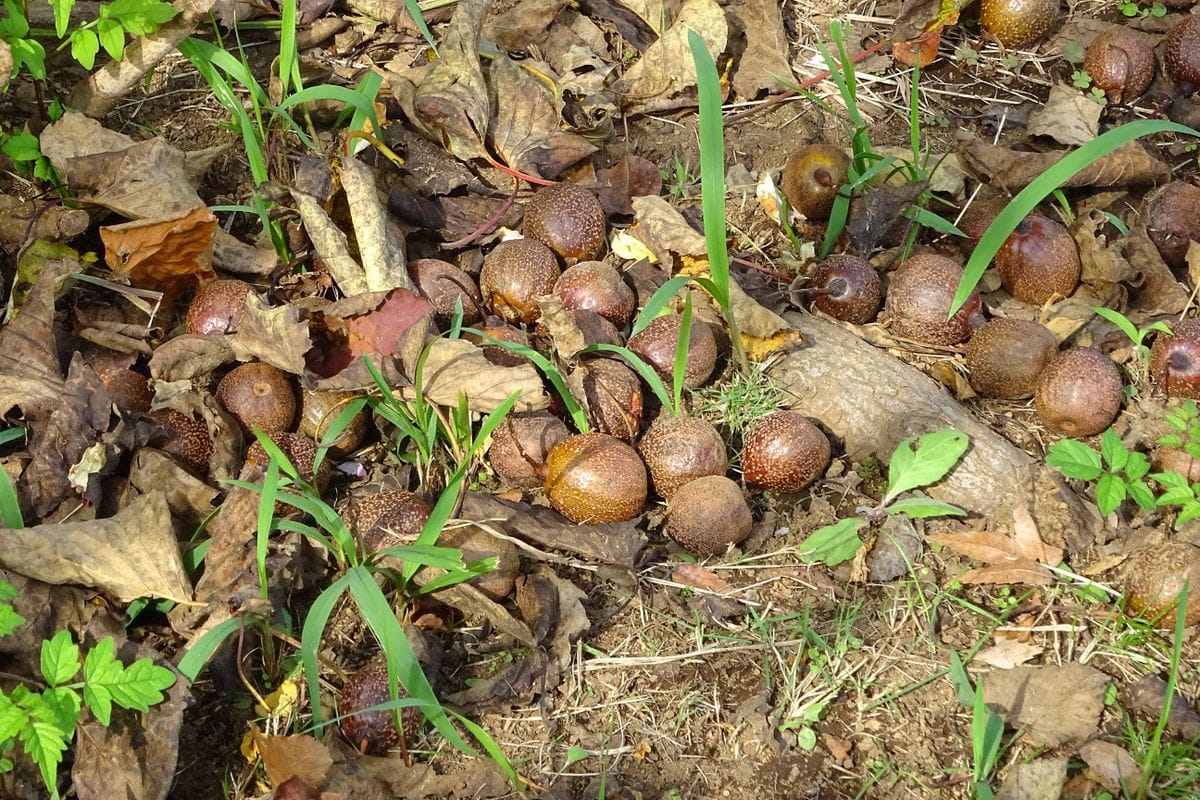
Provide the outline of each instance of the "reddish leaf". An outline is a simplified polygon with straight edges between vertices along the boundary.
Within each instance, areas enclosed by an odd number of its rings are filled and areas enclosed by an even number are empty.
[[[421,319],[432,314],[432,308],[428,301],[411,291],[398,288],[387,293],[381,304],[372,311],[345,319],[350,355],[355,359],[364,354],[398,355],[401,340],[406,332]]]

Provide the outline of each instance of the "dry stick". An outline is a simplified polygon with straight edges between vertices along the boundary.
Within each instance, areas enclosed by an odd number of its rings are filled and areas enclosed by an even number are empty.
[[[797,88],[771,98],[761,105],[733,115],[725,119],[725,124],[732,124],[747,118],[759,112],[800,96],[800,92],[809,88],[830,77],[832,73],[828,70],[823,70],[800,84]],[[887,42],[881,41],[863,50],[851,58],[851,63],[857,64],[876,52]]]

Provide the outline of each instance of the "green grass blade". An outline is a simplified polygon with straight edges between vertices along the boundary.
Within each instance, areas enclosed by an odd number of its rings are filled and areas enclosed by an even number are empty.
[[[0,522],[5,528],[16,529],[25,527],[24,519],[20,509],[19,501],[14,487],[6,471],[0,468]]]
[[[429,46],[436,54],[437,48],[431,32],[423,16],[418,0],[405,0],[405,5],[418,29]]]
[[[323,591],[310,606],[303,625],[301,639],[301,658],[304,669],[314,723],[321,723],[323,719],[320,696],[319,665],[318,654],[326,625],[336,603],[349,586],[350,580],[348,574],[338,579]]]
[[[0,446],[16,441],[24,437],[26,433],[26,429],[22,427],[13,427],[0,431]]]
[[[268,595],[266,564],[265,564],[274,515],[274,509],[279,480],[279,463],[275,458],[271,458],[264,477],[258,512],[256,539],[256,562],[259,579],[261,596],[265,599]]]
[[[715,64],[706,44],[695,31],[689,31],[688,38],[697,74],[700,124],[700,170],[702,186],[702,202],[705,236],[711,274],[721,293],[716,298],[723,311],[729,308],[729,264],[726,237],[723,124],[721,106],[720,83]]]
[[[514,788],[520,793],[523,789],[523,783],[497,743],[481,726],[462,715],[451,710],[447,710],[476,740],[492,760],[505,774]]]
[[[372,70],[366,74],[354,88],[354,92],[367,100],[369,112],[365,112],[357,104],[353,104],[354,112],[345,128],[350,131],[359,131],[365,129],[365,124],[369,119],[375,126],[378,122],[374,115],[374,104],[383,80],[381,73]],[[449,338],[458,338],[453,335]],[[461,298],[457,301],[461,304]],[[377,127],[372,130],[378,131]]]
[[[678,416],[682,408],[682,391],[684,383],[693,319],[691,297],[690,293],[685,296],[684,308],[682,312],[680,332],[676,344],[672,374],[673,405],[667,406],[672,414]]]
[[[693,278],[681,274],[670,279],[657,289],[643,307],[635,319],[630,331],[630,338],[644,329],[668,304]]]
[[[223,642],[240,630],[244,621],[241,618],[235,617],[223,621],[209,629],[192,641],[177,665],[177,669],[189,682],[194,683],[201,670]]]
[[[1174,133],[1200,138],[1200,132],[1181,124],[1160,120],[1135,120],[1108,131],[1068,154],[1036,178],[1012,199],[987,229],[966,265],[956,295],[949,311],[949,319],[964,305],[978,284],[985,270],[1007,238],[1022,220],[1056,189],[1086,167],[1124,145],[1141,137],[1161,133]]]
[[[281,89],[280,96],[286,98],[290,95],[293,82],[297,88],[301,86],[300,71],[296,40],[297,18],[297,0],[282,0],[280,7],[281,16],[280,45],[278,64],[278,77]]]
[[[379,130],[378,121],[372,101],[362,94],[348,87],[327,85],[318,85],[299,90],[284,99],[277,108],[282,112],[298,105],[320,100],[339,102],[355,109],[356,113],[361,115],[372,123],[374,130]]]

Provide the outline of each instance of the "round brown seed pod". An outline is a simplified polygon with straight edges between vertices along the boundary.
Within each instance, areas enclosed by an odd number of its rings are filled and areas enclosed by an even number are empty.
[[[271,365],[259,362],[250,362],[231,370],[218,384],[215,395],[220,404],[235,417],[249,436],[255,427],[269,434],[281,432],[291,427],[296,411],[296,399],[292,383],[286,374]]]
[[[794,411],[778,411],[761,418],[748,428],[744,437],[741,464],[747,484],[778,492],[799,492],[811,485],[828,467],[830,460],[830,443],[824,433],[806,417]]]
[[[645,503],[648,490],[645,466],[635,450],[625,442],[603,433],[590,433],[572,436],[557,444],[548,455],[545,493],[552,506],[561,514],[576,523],[610,523],[628,520],[638,515]]]
[[[1058,352],[1057,341],[1050,331],[1038,323],[1021,319],[1001,318],[992,320],[974,333],[965,348],[965,360],[972,386],[981,396],[1004,399],[1025,399],[1034,396],[1041,371]]]
[[[713,424],[698,417],[661,414],[638,442],[638,450],[649,471],[655,489],[659,495],[668,500],[682,486],[701,477],[716,475],[724,476],[728,467],[728,461],[725,442]]]
[[[380,653],[350,677],[340,693],[338,704],[339,728],[357,751],[369,755],[382,756],[402,741],[391,710],[363,710],[389,702],[391,698],[385,653]],[[417,706],[403,708],[401,715],[405,734],[409,735],[422,725],[423,715]],[[402,685],[398,685],[400,698],[408,697]]]
[[[1176,270],[1186,268],[1186,255],[1192,241],[1200,242],[1200,187],[1179,181],[1174,181],[1163,186],[1148,195],[1144,212],[1147,234],[1168,266]]]
[[[1171,30],[1166,39],[1163,54],[1166,73],[1182,94],[1189,95],[1195,92],[1200,83],[1200,15],[1187,15]]]
[[[568,310],[592,311],[607,319],[619,328],[625,326],[632,317],[636,304],[634,293],[624,281],[620,272],[606,262],[586,261],[567,268],[557,280],[555,287],[556,294]]]
[[[825,260],[813,274],[811,285],[814,296],[813,303],[816,308],[835,319],[861,325],[874,320],[882,305],[882,291],[881,282],[877,272],[865,259],[849,255],[834,255]]]
[[[753,520],[742,489],[733,481],[723,475],[701,477],[686,484],[678,489],[668,503],[665,532],[684,549],[702,558],[721,554],[731,545],[744,541],[751,531]]]
[[[188,308],[185,320],[185,331],[190,334],[227,334],[236,332],[238,324],[245,311],[247,294],[253,291],[253,287],[244,281],[236,279],[217,279],[201,284]]]
[[[1090,348],[1073,348],[1057,355],[1042,371],[1035,394],[1035,407],[1039,418],[1048,429],[1063,436],[1086,437],[1101,433],[1113,423],[1120,411],[1123,392],[1123,386],[1119,372],[1111,360],[1098,350]]]
[[[340,417],[349,402],[361,396],[359,393],[350,391],[316,391],[302,390],[302,395],[299,428],[300,433],[321,443],[331,429],[332,424]],[[330,445],[329,451],[339,458],[359,447],[367,431],[367,416],[365,407],[353,416],[350,422]]]
[[[600,254],[606,239],[605,215],[597,199],[591,191],[574,184],[561,183],[542,188],[535,193],[525,208],[522,230],[524,235],[543,243],[568,264],[593,259]]]
[[[943,345],[957,344],[968,338],[974,328],[983,326],[981,301],[977,292],[973,291],[964,306],[948,319],[949,311],[963,273],[961,268],[955,261],[943,256],[932,254],[920,254],[907,259],[893,274],[887,296],[886,306],[891,317],[894,331],[901,336],[928,344]]]
[[[635,440],[639,432],[643,411],[643,394],[640,380],[633,370],[612,358],[591,358],[581,363],[582,385],[589,420],[596,431],[606,433],[628,442]]]
[[[1059,0],[981,0],[980,20],[982,28],[1000,43],[1009,48],[1024,48],[1034,44],[1044,37],[1062,16]]]
[[[210,460],[214,451],[213,441],[206,423],[202,420],[196,420],[174,409],[159,409],[149,412],[149,416],[164,426],[165,438],[158,446],[165,452],[174,457],[177,462],[197,475],[204,476],[208,474]]]
[[[560,272],[555,256],[545,245],[532,239],[518,239],[500,242],[484,259],[479,281],[482,295],[492,312],[511,323],[530,323],[536,321],[541,313],[536,301],[537,297],[552,294]]]
[[[512,593],[516,579],[520,571],[520,565],[517,547],[512,542],[495,536],[477,525],[468,525],[460,527],[449,527],[443,530],[436,541],[439,546],[456,548],[462,551],[464,565],[494,557],[498,560],[494,569],[473,578],[467,582],[492,600],[500,601]]]
[[[671,380],[674,370],[676,349],[682,329],[682,315],[670,313],[656,317],[638,333],[630,338],[628,348],[642,358],[666,380]],[[716,340],[710,327],[693,317],[688,340],[688,350],[685,363],[684,382],[689,388],[696,388],[704,384],[711,376],[716,364],[717,352]]]
[[[316,463],[317,445],[311,438],[297,433],[283,432],[269,435],[271,440],[295,467],[300,476],[306,480],[312,480],[315,476],[315,484],[318,490],[324,492],[332,475],[332,468],[327,459],[323,459],[314,476],[314,467]],[[245,458],[245,464],[266,468],[270,458],[265,448],[256,440],[248,447]],[[285,504],[277,503],[277,509],[286,508],[290,513],[293,509]]]
[[[1181,593],[1187,583],[1188,594],[1185,615],[1185,625],[1190,626],[1200,622],[1200,547],[1180,541],[1167,541],[1138,550],[1131,557],[1126,568],[1124,585],[1127,607],[1130,612],[1154,622],[1160,628],[1174,628],[1177,605]]]
[[[362,539],[369,552],[410,543],[420,532],[431,514],[430,506],[417,494],[398,489],[361,495],[355,499],[351,507],[350,517],[354,529]]]
[[[153,397],[147,377],[134,370],[126,368],[114,368],[99,371],[98,376],[114,403],[122,413],[138,412],[145,413],[149,412]]]
[[[1038,215],[1028,215],[1004,242],[994,258],[1003,286],[1015,298],[1023,302],[1040,305],[1056,298],[1062,299],[1069,296],[1078,284],[1082,267],[1075,241],[1066,227],[1059,223]]]
[[[839,187],[845,183],[850,160],[842,149],[828,144],[810,144],[800,148],[787,161],[782,172],[781,187],[789,205],[811,221],[828,221]]]
[[[1098,35],[1085,51],[1084,70],[1091,78],[1093,85],[1104,91],[1109,101],[1115,103],[1123,103],[1131,101],[1142,95],[1152,83],[1155,72],[1155,60],[1152,50],[1140,36],[1123,27]]]
[[[511,414],[502,421],[493,433],[487,455],[488,460],[504,484],[526,489],[541,487],[544,482],[547,458],[551,449],[569,435],[566,425],[558,418],[546,412],[534,412],[526,414]]]
[[[1150,373],[1155,382],[1168,396],[1200,400],[1200,319],[1189,318],[1174,325],[1172,334],[1159,334],[1151,348],[1150,361]]]
[[[418,290],[430,303],[436,315],[444,319],[452,317],[456,304],[462,303],[464,324],[473,324],[481,319],[482,296],[475,280],[463,270],[443,260],[430,258],[416,260],[408,264],[408,271]]]

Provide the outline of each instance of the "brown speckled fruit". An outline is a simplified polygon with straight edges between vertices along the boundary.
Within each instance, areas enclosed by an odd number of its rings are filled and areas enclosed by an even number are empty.
[[[668,500],[682,486],[701,477],[716,475],[724,476],[728,466],[726,447],[720,434],[712,423],[698,417],[673,415],[664,413],[657,418],[638,443],[638,449],[649,470],[653,485],[658,494]]]
[[[624,344],[624,340],[619,330],[607,319],[592,311],[582,310],[568,311],[584,339],[585,345],[601,344],[608,344],[619,346]]]
[[[511,542],[493,535],[475,524],[460,527],[446,527],[438,537],[437,545],[460,549],[463,554],[462,561],[466,564],[493,557],[497,559],[495,569],[472,578],[468,583],[493,600],[500,601],[512,593],[520,567],[517,547]]]
[[[982,327],[981,301],[977,292],[972,292],[966,304],[948,320],[948,313],[963,272],[956,262],[944,256],[933,254],[919,254],[908,259],[893,273],[887,296],[886,306],[891,317],[894,332],[901,336],[928,344],[943,345],[957,344],[968,338],[974,328]]]
[[[147,378],[137,371],[126,368],[102,369],[97,375],[114,403],[122,413],[138,412],[145,413],[149,411],[153,397]]]
[[[1200,622],[1200,548],[1189,543],[1178,541],[1168,541],[1140,549],[1133,554],[1126,569],[1124,586],[1127,607],[1130,612],[1155,623],[1158,627],[1168,629],[1174,627],[1179,597],[1186,582],[1188,591],[1185,619],[1187,627]]]
[[[1028,215],[1004,242],[994,258],[1003,286],[1014,298],[1023,302],[1040,305],[1054,299],[1064,299],[1076,289],[1081,271],[1081,263],[1076,245],[1070,233],[1062,224],[1038,215]]]
[[[811,284],[814,306],[824,313],[837,319],[859,325],[871,322],[877,316],[882,304],[881,281],[875,269],[864,259],[849,255],[834,255],[825,260],[813,274]]]
[[[528,363],[528,359],[524,356],[493,343],[493,339],[502,342],[510,342],[527,347],[531,346],[531,340],[525,332],[506,323],[498,317],[493,316],[488,318],[476,328],[485,336],[472,333],[466,334],[464,338],[482,347],[485,357],[489,362],[498,366],[512,367]]]
[[[1025,399],[1034,396],[1041,371],[1058,352],[1057,342],[1053,334],[1042,325],[1028,320],[1000,318],[992,320],[973,333],[965,348],[965,359],[971,385],[980,396],[1005,399]]]
[[[1163,53],[1166,72],[1181,94],[1190,95],[1200,86],[1200,15],[1186,15],[1171,31],[1167,36]]]
[[[998,42],[1009,48],[1025,48],[1039,41],[1061,18],[1060,0],[981,0],[980,19],[982,28]]]
[[[682,315],[672,313],[656,317],[644,329],[629,339],[628,348],[641,357],[665,379],[670,380],[673,374],[676,349],[682,326]],[[717,354],[717,345],[711,329],[693,316],[690,330],[688,351],[685,366],[684,383],[691,388],[698,388],[711,376],[715,366]]]
[[[589,420],[594,430],[611,435],[628,442],[634,441],[639,433],[643,411],[643,394],[640,380],[630,367],[613,359],[600,357],[589,359],[580,364],[581,382]]]
[[[295,467],[300,476],[308,480],[312,478],[318,445],[311,438],[297,433],[284,432],[270,435],[270,438]],[[255,465],[265,468],[269,462],[269,455],[256,439],[247,450],[245,460],[246,465]],[[327,459],[323,459],[317,471],[315,484],[322,493],[327,486],[332,474],[332,468]],[[286,507],[291,510],[291,506]]]
[[[668,504],[665,532],[684,549],[701,558],[720,555],[732,544],[741,543],[749,534],[754,523],[742,489],[735,482],[722,475],[701,477],[682,486],[674,494]]]
[[[286,374],[271,365],[259,362],[252,362],[241,365],[230,371],[218,384],[215,395],[220,404],[235,417],[249,436],[255,427],[269,434],[283,431],[291,427],[296,411],[296,396],[291,382]]]
[[[741,462],[746,483],[775,492],[798,492],[808,487],[825,471],[830,462],[830,443],[825,434],[807,418],[797,412],[784,410],[772,413],[758,420],[748,428],[744,437]]]
[[[632,317],[636,304],[634,293],[624,281],[619,271],[607,263],[595,261],[589,261],[576,264],[566,269],[558,279],[554,291],[568,310],[590,310],[601,315],[618,327],[626,325]]]
[[[1090,348],[1073,348],[1057,355],[1042,371],[1035,394],[1035,406],[1038,417],[1047,428],[1060,435],[1079,438],[1099,434],[1110,426],[1120,412],[1123,386],[1119,372],[1111,360],[1098,350]]]
[[[597,198],[591,191],[577,185],[561,183],[539,189],[526,205],[522,227],[524,235],[543,243],[568,264],[593,259],[600,254],[606,239],[605,216]]]
[[[546,412],[534,412],[526,414],[511,414],[504,419],[493,433],[487,455],[488,460],[504,484],[525,489],[537,488],[544,484],[546,459],[551,449],[569,435],[566,425],[558,418]]]
[[[473,324],[481,318],[482,297],[476,281],[464,271],[456,266],[440,259],[426,258],[408,263],[408,271],[418,290],[431,304],[437,316],[447,320],[453,315],[456,303],[462,302],[464,324]]]
[[[1156,247],[1164,261],[1173,269],[1183,269],[1186,265],[1186,255],[1191,241],[1200,242],[1200,187],[1179,181],[1174,181],[1158,189],[1147,197],[1144,214],[1147,234]]]
[[[1200,459],[1193,458],[1182,448],[1159,445],[1153,451],[1152,462],[1155,470],[1162,472],[1174,472],[1185,477],[1190,484],[1200,482]]]
[[[781,188],[791,208],[813,221],[824,221],[828,219],[839,188],[846,180],[850,159],[842,149],[828,144],[811,144],[800,148],[787,160],[782,173]]]
[[[995,196],[982,199],[976,199],[968,205],[958,223],[959,229],[966,235],[962,243],[966,252],[972,252],[996,217],[1007,206],[1011,198],[1003,196]]]
[[[559,513],[576,523],[612,523],[631,519],[640,513],[648,493],[646,469],[636,451],[627,443],[603,433],[589,433],[569,437],[555,446],[548,455],[545,493],[551,504]]]
[[[214,448],[212,438],[206,423],[202,420],[195,420],[180,412],[172,409],[160,409],[150,412],[149,416],[161,424],[165,430],[165,439],[157,444],[165,452],[172,456],[184,467],[201,476],[207,475]]]
[[[357,751],[369,755],[382,756],[401,742],[401,736],[395,724],[393,710],[361,711],[391,701],[386,656],[380,653],[351,676],[343,688],[338,701],[339,726],[343,734]],[[424,717],[417,706],[409,706],[400,711],[406,737],[417,730]],[[398,684],[399,698],[408,697],[402,685]]]
[[[333,424],[345,410],[350,402],[360,397],[360,393],[349,391],[316,391],[302,390],[299,432],[319,442],[327,435]],[[329,450],[335,456],[340,457],[352,451],[360,445],[367,431],[367,415],[365,408],[358,411],[334,441],[330,443]]]
[[[532,239],[518,239],[500,242],[484,259],[479,282],[483,297],[491,311],[510,323],[529,323],[537,320],[541,312],[535,301],[537,297],[552,294],[560,272],[555,256],[546,246]]]
[[[369,551],[411,543],[420,532],[431,512],[429,505],[417,494],[398,489],[359,495],[351,505],[349,520]]]
[[[244,281],[235,279],[217,279],[204,284],[199,287],[188,309],[185,321],[186,332],[190,334],[224,334],[236,332],[239,321],[245,310],[247,293],[252,292],[254,288]]]
[[[1121,27],[1097,36],[1086,50],[1083,66],[1086,73],[1091,77],[1093,85],[1104,91],[1109,101],[1115,103],[1127,103],[1142,95],[1149,87],[1153,80],[1155,72],[1155,59],[1152,51],[1143,38],[1126,28]]]
[[[1181,320],[1172,326],[1172,334],[1159,334],[1151,348],[1150,361],[1150,372],[1155,382],[1168,396],[1200,400],[1200,319]]]

